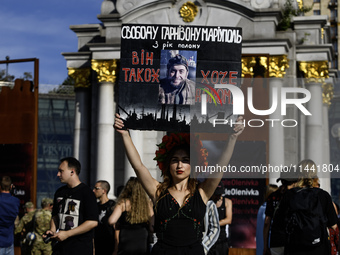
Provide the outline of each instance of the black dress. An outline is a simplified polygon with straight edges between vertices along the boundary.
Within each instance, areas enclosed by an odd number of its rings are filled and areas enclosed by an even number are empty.
[[[177,201],[171,195],[168,190],[161,196],[154,209],[155,217],[155,230],[157,235],[158,241],[153,247],[151,254],[156,255],[156,254],[167,255],[204,255],[204,250],[202,244],[202,233],[206,206],[202,199],[198,189],[196,189],[195,193],[187,199],[185,203],[180,207]]]
[[[118,255],[142,255],[149,254],[148,239],[148,223],[132,224],[126,221],[126,216],[127,212],[124,211],[118,221],[117,227],[120,231],[119,238],[118,251]]]

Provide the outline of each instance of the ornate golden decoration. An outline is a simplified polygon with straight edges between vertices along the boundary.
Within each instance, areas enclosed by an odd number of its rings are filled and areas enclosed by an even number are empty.
[[[241,77],[243,78],[248,74],[252,76],[256,75],[255,74],[259,69],[259,68],[263,69],[263,72],[267,73],[267,59],[269,59],[265,56],[253,56],[247,57],[249,56],[245,57],[242,57],[241,61],[242,67],[242,72]]]
[[[195,18],[198,12],[198,8],[194,3],[190,2],[187,2],[183,4],[179,11],[180,15],[182,18],[184,22],[192,22]]]
[[[322,86],[322,92],[323,90],[322,95],[323,103],[329,106],[331,105],[331,100],[333,99],[334,91],[333,93],[334,88],[333,84],[329,83],[323,83]]]
[[[289,68],[288,60],[286,55],[280,55],[276,56],[270,56],[269,61],[269,65],[268,69],[269,73],[269,77],[283,78],[286,72],[284,71],[288,68]]]
[[[299,9],[302,10],[304,6],[303,4],[303,0],[297,0],[298,6]]]
[[[74,87],[77,88],[89,88],[91,85],[90,79],[91,69],[89,68],[68,68],[68,75],[75,80],[75,84]]]
[[[328,62],[326,61],[317,61],[313,62],[299,62],[299,66],[300,70],[304,73],[304,77],[307,83],[315,82],[316,83],[323,83],[325,79],[329,77]]]
[[[93,60],[93,58],[91,63],[92,65],[92,69],[97,72],[97,78],[98,82],[110,82],[115,83],[116,81],[118,70],[118,60],[115,59],[111,60]]]

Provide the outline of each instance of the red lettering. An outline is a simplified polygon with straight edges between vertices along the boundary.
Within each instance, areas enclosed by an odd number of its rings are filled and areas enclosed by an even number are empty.
[[[195,102],[201,102],[201,94],[202,90],[200,89],[196,89],[195,98]]]
[[[159,70],[158,68],[156,73],[154,69],[152,69],[152,75],[151,75],[153,79],[152,78],[152,82],[156,81],[157,83],[161,82],[159,80],[159,74],[160,68]]]
[[[223,82],[224,79],[228,73],[227,71],[221,72],[223,71],[220,71],[220,75],[223,75],[221,79],[220,84],[228,84],[228,82],[227,81]]]
[[[215,70],[213,72],[212,70],[211,76],[211,80],[212,84],[217,84],[219,81],[219,72]],[[216,77],[215,81],[214,79],[213,81],[215,75]]]
[[[142,75],[142,74],[144,70],[144,68],[138,68],[137,71],[137,81],[139,82],[143,82],[144,81],[141,75]]]
[[[146,54],[146,63],[144,64],[149,65],[147,64],[153,65],[153,52],[149,53],[148,51]]]
[[[232,104],[231,99],[231,94],[230,90],[226,89],[223,89],[223,93],[222,100],[224,105],[226,102],[226,97],[228,97],[228,104]]]
[[[124,81],[127,82],[128,76],[128,71],[131,69],[129,68],[122,68],[122,70],[124,73]]]
[[[234,71],[230,71],[229,76],[229,84],[235,85],[238,83],[231,81],[238,78],[237,77],[238,72]]]
[[[139,63],[138,53],[135,51],[133,51],[132,54],[132,64],[134,65],[138,65]]]
[[[133,81],[132,80],[133,78],[135,83],[136,81],[136,75],[135,70],[133,67],[130,72],[129,78],[129,82]]]
[[[150,82],[151,80],[151,69],[150,68],[146,68],[145,71],[144,76],[145,82]]]
[[[205,82],[209,84],[209,83],[208,79],[207,79],[210,72],[211,71],[207,71],[206,75],[204,74],[204,70],[201,70],[201,74],[203,75],[203,81],[202,79],[201,83],[205,83]]]
[[[145,64],[144,63],[144,50],[142,50],[141,53],[141,65]]]

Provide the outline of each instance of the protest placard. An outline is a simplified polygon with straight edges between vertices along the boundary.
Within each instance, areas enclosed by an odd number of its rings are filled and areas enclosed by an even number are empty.
[[[124,24],[121,30],[121,60],[118,95],[118,110],[128,129],[188,132],[192,131],[199,132],[218,132],[218,128],[212,128],[216,119],[223,121],[236,118],[232,113],[232,93],[226,86],[240,86],[241,66],[241,47],[242,37],[240,28],[224,27],[160,25]]]

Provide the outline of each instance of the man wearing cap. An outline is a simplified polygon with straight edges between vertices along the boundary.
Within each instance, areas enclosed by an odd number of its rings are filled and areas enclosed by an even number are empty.
[[[26,215],[31,212],[36,210],[35,209],[35,208],[33,203],[31,202],[26,202],[24,206],[25,211],[25,215]]]
[[[167,78],[161,80],[159,91],[159,103],[164,104],[183,104],[187,105],[190,104],[194,104],[195,96],[195,83],[188,79],[189,69],[187,60],[183,55],[177,54],[176,56],[170,59],[167,65]]]
[[[14,222],[17,217],[19,212],[20,200],[17,198],[11,195],[10,191],[11,191],[13,185],[10,176],[4,176],[1,178],[0,189],[0,247],[0,254],[14,255],[14,234],[13,236],[14,228]]]
[[[25,255],[26,254],[31,254],[31,247],[28,246],[28,242],[26,238],[27,233],[33,231],[33,226],[32,219],[35,212],[35,208],[33,203],[31,202],[26,202],[24,206],[25,214],[20,220],[18,225],[16,225],[14,234],[19,234],[20,232],[20,238],[21,254]]]
[[[282,211],[278,210],[278,207],[282,198],[287,190],[293,188],[293,185],[299,180],[292,168],[290,168],[289,171],[282,171],[279,179],[278,177],[277,182],[281,181],[282,185],[274,192],[269,196],[267,200],[267,204],[265,214],[266,215],[264,223],[263,232],[263,237],[264,243],[263,254],[280,255],[284,255],[285,235],[285,228],[284,215]],[[269,242],[269,231],[271,231],[270,238],[270,245]]]
[[[50,229],[50,223],[52,215],[51,214],[53,207],[53,200],[50,198],[43,198],[41,204],[42,209],[36,211],[35,216],[34,232],[36,235],[36,239],[33,244],[32,253],[33,254],[41,254],[48,255],[52,254],[52,247],[50,242],[46,244],[43,240],[42,236],[46,231]]]

